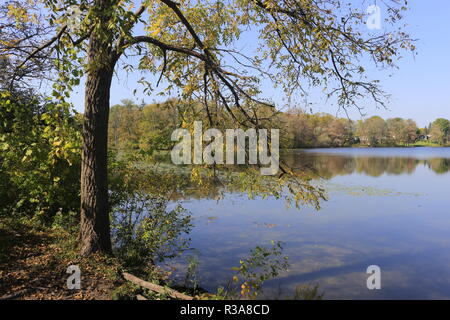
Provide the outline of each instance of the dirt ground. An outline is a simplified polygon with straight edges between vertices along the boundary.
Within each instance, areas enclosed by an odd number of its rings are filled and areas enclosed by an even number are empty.
[[[43,299],[47,300],[62,299],[88,299],[104,300],[111,298],[111,291],[117,284],[115,265],[113,261],[107,257],[97,256],[88,260],[77,256],[73,236],[65,232],[52,229],[38,230],[24,224],[11,224],[0,221],[0,299],[19,299],[30,300]],[[78,265],[81,271],[81,289],[67,289],[67,278],[72,274],[66,273],[69,265]]]

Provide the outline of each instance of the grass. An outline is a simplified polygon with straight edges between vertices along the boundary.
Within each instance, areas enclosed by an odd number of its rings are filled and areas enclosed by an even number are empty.
[[[418,147],[443,147],[443,146],[436,143],[434,143],[427,141],[419,141],[415,143],[414,142],[413,146]]]
[[[348,147],[355,148],[377,148],[381,147],[386,148],[392,147],[399,148],[423,147],[448,147],[448,144],[447,146],[443,146],[439,144],[427,141],[417,141],[417,142],[410,144],[378,144],[374,146],[369,146],[365,144],[354,144]]]

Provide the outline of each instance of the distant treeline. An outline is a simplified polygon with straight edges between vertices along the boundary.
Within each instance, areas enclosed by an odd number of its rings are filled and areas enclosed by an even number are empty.
[[[442,118],[436,120],[425,128],[419,128],[414,120],[409,119],[393,118],[385,120],[378,116],[373,116],[364,120],[353,121],[346,118],[338,118],[332,115],[324,113],[310,114],[297,109],[284,112],[277,112],[270,115],[273,128],[280,128],[281,148],[341,147],[346,146],[408,146],[416,143],[446,146],[450,140],[450,121]],[[170,139],[173,130],[186,124],[183,114],[187,111],[172,101],[152,104],[136,104],[129,100],[123,100],[121,104],[115,105],[110,109],[109,142],[111,147],[116,149],[167,150],[172,148],[174,144]],[[222,122],[221,126],[226,128],[226,124]]]
[[[425,128],[419,128],[414,120],[399,118],[391,118],[386,120],[378,116],[373,116],[364,120],[353,121],[345,118],[338,118],[326,113],[312,114],[297,111],[283,113],[282,118],[287,126],[286,129],[288,142],[286,146],[291,148],[312,147],[337,147],[357,145],[374,146],[407,146],[421,141],[437,144],[442,146],[447,145],[450,139],[450,121],[442,118],[436,120]]]

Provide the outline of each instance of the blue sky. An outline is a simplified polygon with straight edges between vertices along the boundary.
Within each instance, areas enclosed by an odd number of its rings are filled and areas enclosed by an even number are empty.
[[[383,88],[392,96],[387,109],[376,109],[371,102],[365,106],[364,113],[368,116],[379,115],[385,118],[396,117],[411,118],[415,120],[419,126],[424,126],[439,117],[450,118],[450,0],[414,0],[409,2],[410,10],[406,13],[404,22],[409,25],[408,30],[412,37],[419,40],[415,43],[418,54],[414,57],[410,54],[406,54],[398,64],[400,69],[394,71],[391,78],[384,72],[371,71],[370,76],[375,79],[380,79]],[[119,69],[113,83],[111,93],[111,105],[115,104],[126,98],[133,99],[139,102],[143,99],[147,103],[164,100],[155,94],[149,96],[142,94],[142,86],[135,82],[142,76],[139,72],[128,74]],[[314,112],[327,112],[335,115],[338,110],[336,105],[314,95],[310,100]],[[80,85],[72,95],[72,101],[78,111],[82,112],[84,96],[83,89]],[[264,91],[267,96],[271,96],[277,102],[281,103],[280,94],[268,86]],[[356,110],[352,110],[348,113],[352,119],[362,118]],[[149,74],[144,74],[150,82],[155,78]],[[253,41],[250,35],[242,41],[247,42]],[[137,87],[138,93],[133,97],[133,91]],[[374,1],[366,1],[368,6]]]

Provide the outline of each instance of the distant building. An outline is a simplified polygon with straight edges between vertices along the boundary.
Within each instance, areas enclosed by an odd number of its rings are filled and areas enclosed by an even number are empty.
[[[418,134],[417,140],[422,141],[426,141],[430,139],[431,137],[431,135],[421,134],[419,136]]]

